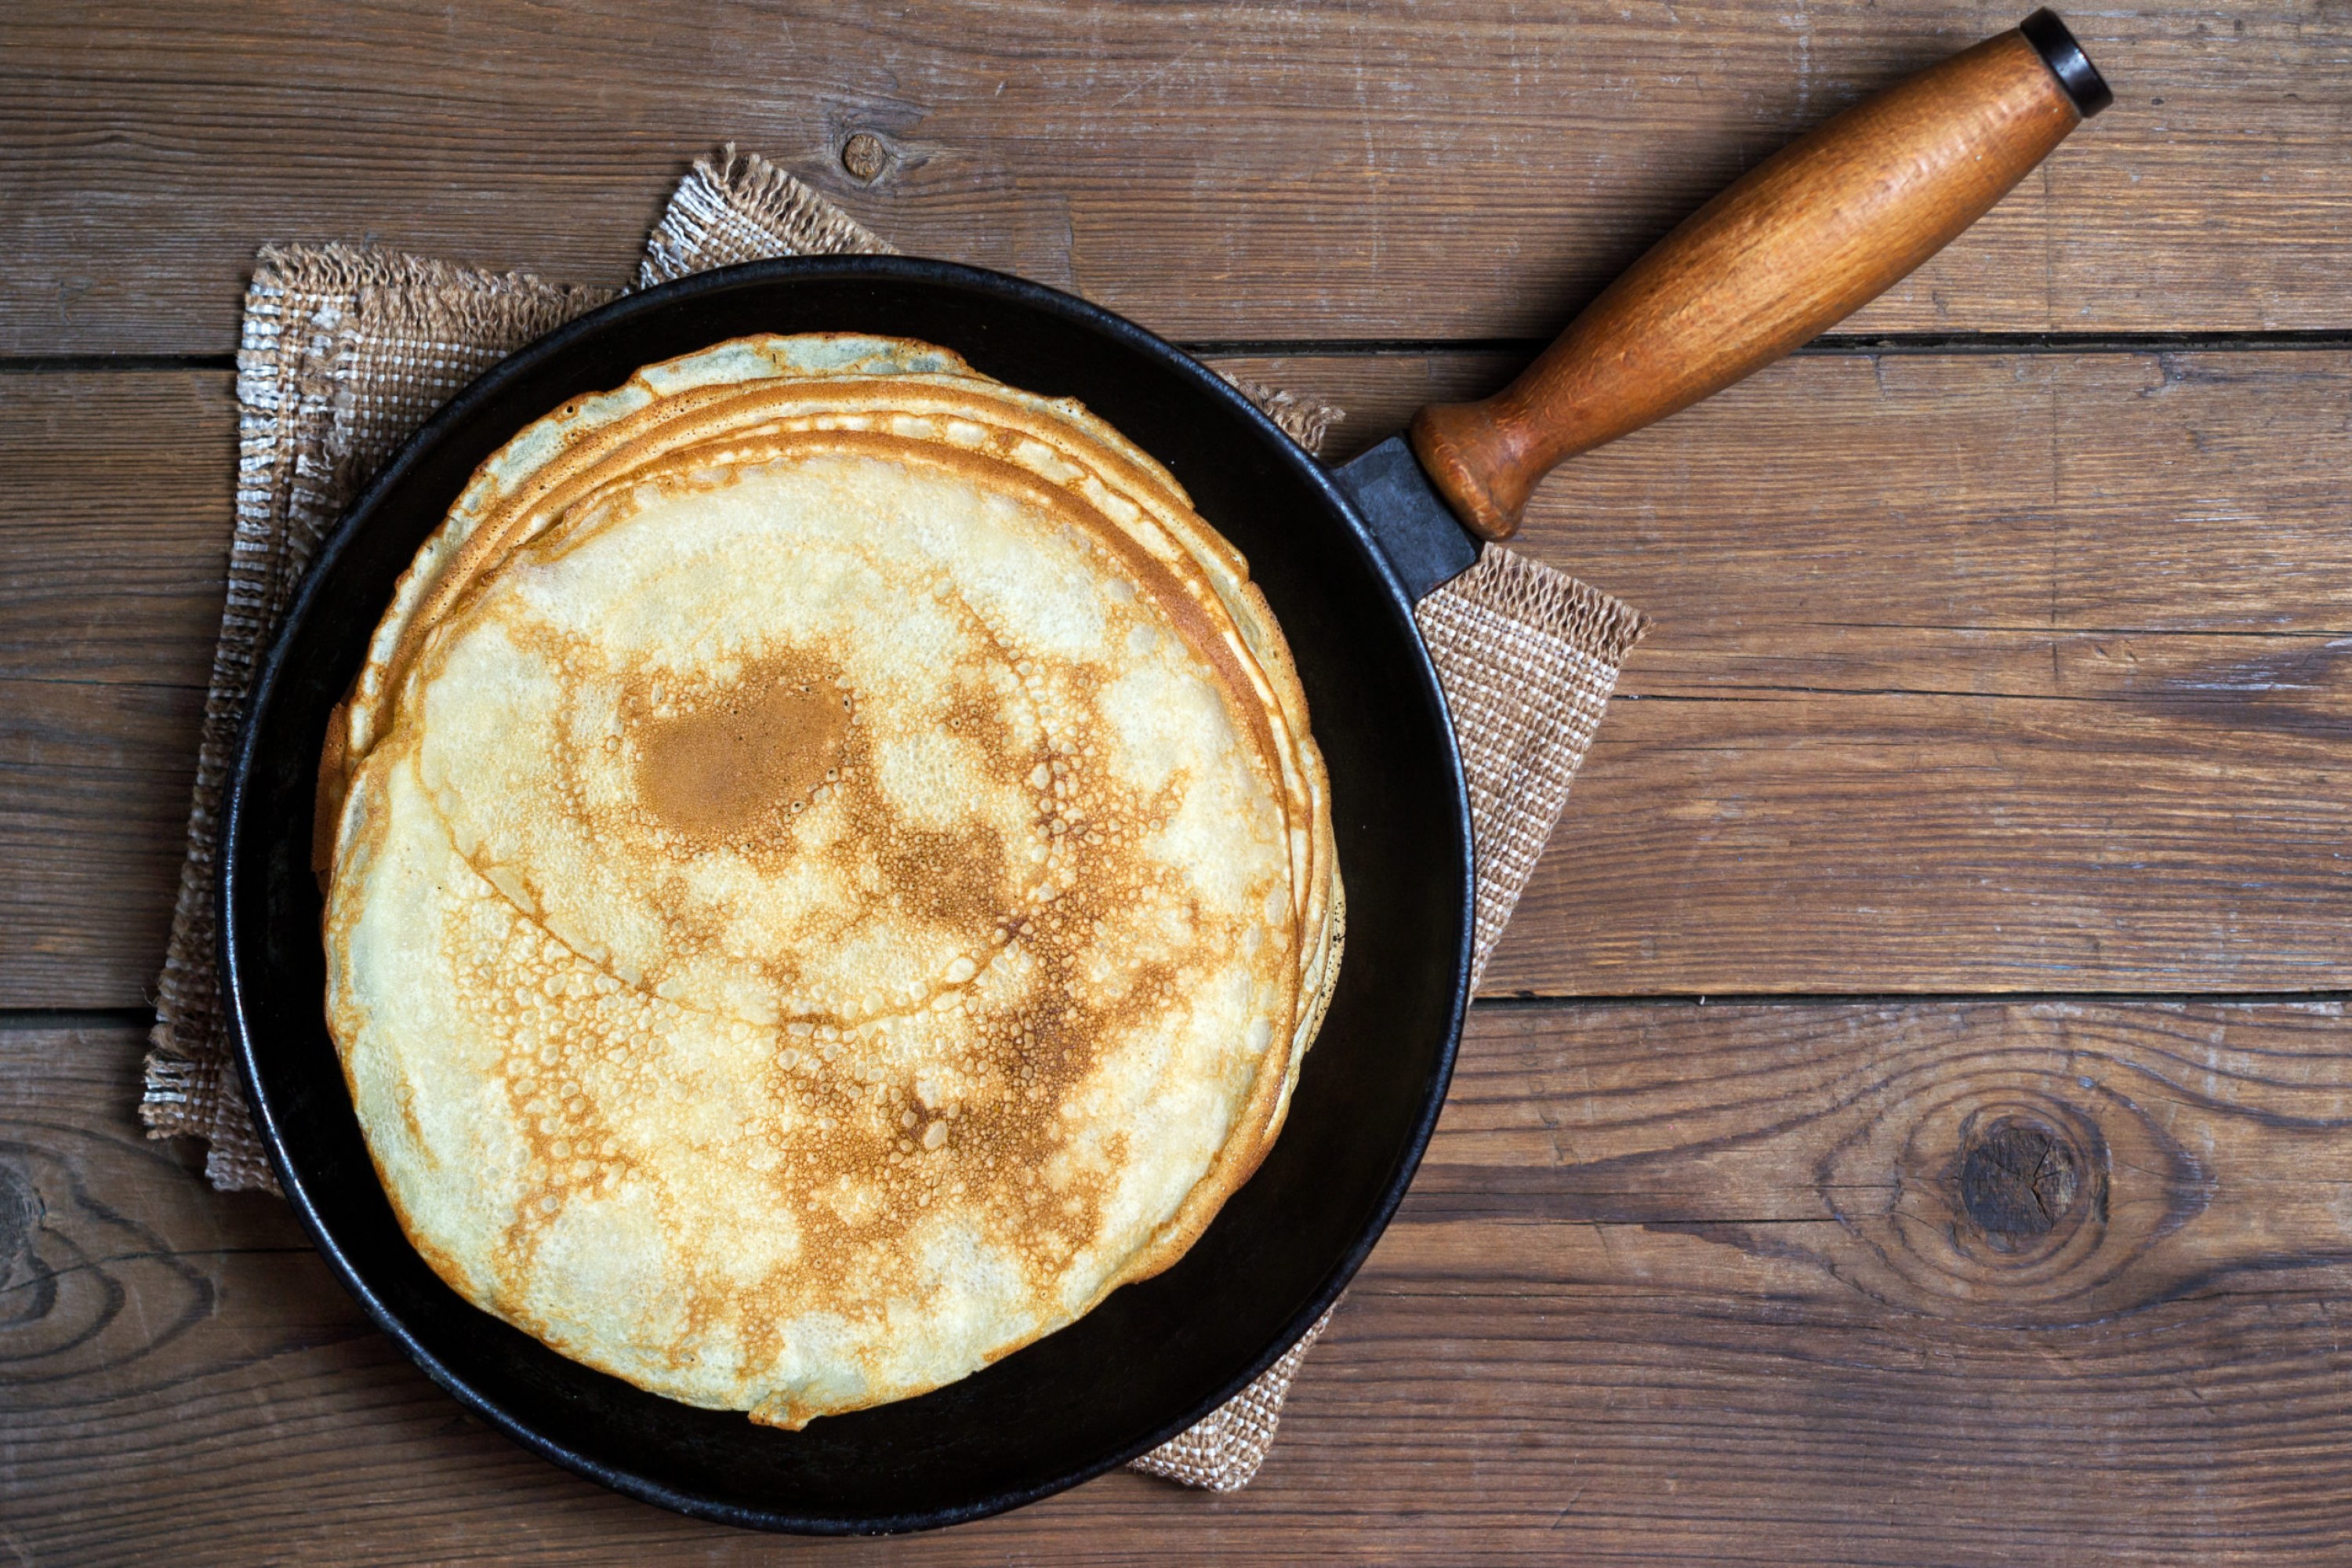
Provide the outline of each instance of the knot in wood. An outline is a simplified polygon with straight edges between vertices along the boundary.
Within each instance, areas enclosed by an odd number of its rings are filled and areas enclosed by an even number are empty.
[[[1959,1186],[1963,1205],[1970,1219],[1995,1241],[2024,1242],[2051,1233],[2074,1205],[2080,1188],[2082,1162],[2063,1136],[2044,1124],[2021,1119],[2004,1119],[1985,1129],[1964,1151]]]
[[[43,1218],[43,1205],[38,1194],[27,1179],[8,1164],[0,1163],[0,1285],[11,1281],[18,1265],[31,1252],[36,1233]]]
[[[841,148],[840,160],[846,173],[860,183],[870,184],[884,173],[889,162],[888,149],[880,137],[870,132],[858,132],[849,136]]]

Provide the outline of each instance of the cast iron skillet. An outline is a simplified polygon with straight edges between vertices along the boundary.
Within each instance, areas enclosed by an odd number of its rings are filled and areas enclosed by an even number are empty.
[[[232,784],[220,860],[224,975],[247,1092],[286,1194],[346,1288],[425,1371],[474,1411],[548,1458],[641,1499],[729,1523],[816,1532],[903,1531],[981,1517],[1074,1485],[1176,1435],[1253,1379],[1332,1304],[1405,1192],[1444,1099],[1465,1005],[1471,935],[1470,832],[1460,763],[1434,674],[1396,578],[1326,471],[1215,374],[1130,322],[1069,296],[1009,277],[929,260],[828,257],[758,262],[677,281],[608,305],[518,353],[475,383],[406,444],[325,542],[258,679]],[[1013,386],[1078,399],[1172,469],[1205,516],[1243,551],[1288,637],[1331,779],[1339,858],[1349,892],[1348,946],[1330,1007],[1274,1151],[1180,1263],[1157,1278],[1119,1289],[1084,1319],[966,1380],[913,1400],[818,1421],[793,1434],[663,1399],[568,1360],[466,1302],[429,1270],[401,1233],[366,1151],[323,1019],[320,896],[309,866],[315,775],[328,714],[351,680],[398,577],[479,462],[522,427],[573,396],[617,386],[639,367],[750,332],[864,331],[943,344]]]

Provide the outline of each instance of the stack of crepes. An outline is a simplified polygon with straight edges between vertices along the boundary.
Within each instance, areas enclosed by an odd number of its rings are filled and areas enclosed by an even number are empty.
[[[329,737],[320,785],[331,1025],[377,1168],[411,1240],[458,1292],[570,1356],[666,1395],[788,1426],[940,1387],[1056,1329],[1181,1256],[1272,1145],[1339,969],[1343,916],[1326,780],[1287,647],[1245,564],[1163,468],[1080,405],[1006,387],[935,346],[824,334],[742,339],[662,365],[551,413],[488,460],[403,580]]]

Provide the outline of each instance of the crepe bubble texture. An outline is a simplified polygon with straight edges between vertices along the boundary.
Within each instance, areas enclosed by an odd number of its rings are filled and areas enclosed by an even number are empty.
[[[1324,776],[1287,649],[1240,555],[1201,520],[1167,472],[1078,405],[1009,389],[928,344],[829,335],[744,340],[640,372],[624,387],[559,408],[488,460],[403,581],[334,727],[322,769],[331,1023],[372,1152],[411,1240],[455,1289],[565,1353],[666,1395],[787,1426],[940,1387],[1079,1317],[1112,1289],[1173,1263],[1271,1146],[1338,970],[1344,915]]]

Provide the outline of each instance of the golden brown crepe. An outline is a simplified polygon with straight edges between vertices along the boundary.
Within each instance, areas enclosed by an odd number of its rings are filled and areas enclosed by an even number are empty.
[[[329,1019],[376,1165],[412,1241],[454,1289],[570,1356],[669,1396],[787,1426],[937,1388],[1077,1318],[1115,1288],[1173,1263],[1271,1146],[1338,968],[1341,904],[1325,777],[1288,651],[1244,564],[1160,467],[1078,405],[1011,389],[920,342],[828,335],[744,339],[658,366],[549,416],[489,459],[402,582],[327,745]]]

